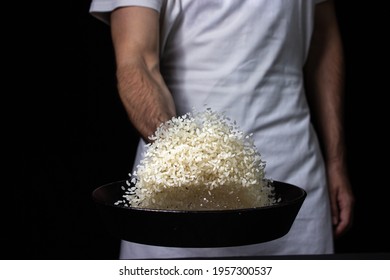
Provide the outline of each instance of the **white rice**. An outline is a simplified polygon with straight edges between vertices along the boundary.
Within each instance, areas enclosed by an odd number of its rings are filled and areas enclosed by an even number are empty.
[[[264,176],[265,164],[256,148],[250,135],[246,135],[229,119],[223,114],[208,109],[202,112],[194,112],[173,118],[160,126],[152,137],[153,143],[148,145],[144,158],[137,167],[132,177],[132,183],[125,193],[123,203],[133,207],[162,209],[199,210],[235,209],[267,206],[276,203],[273,193],[273,187]]]

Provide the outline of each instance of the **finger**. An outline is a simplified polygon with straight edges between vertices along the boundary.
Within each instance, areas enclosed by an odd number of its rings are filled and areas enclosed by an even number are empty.
[[[340,222],[335,226],[334,230],[334,234],[336,238],[340,237],[341,236],[346,232],[348,228],[348,224],[347,220],[340,219]]]
[[[335,232],[335,237],[339,237],[345,233],[350,227],[352,222],[352,210],[351,205],[344,205],[344,207],[340,207],[340,216],[339,221],[334,230]]]
[[[331,201],[330,199],[331,205],[332,222],[333,226],[334,226],[338,225],[339,221],[339,209],[338,205],[337,196],[338,195],[335,194],[331,195]]]

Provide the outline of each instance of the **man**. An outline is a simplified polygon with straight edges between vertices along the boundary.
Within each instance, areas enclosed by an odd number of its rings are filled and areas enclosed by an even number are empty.
[[[136,163],[141,159],[144,143],[160,124],[176,115],[181,115],[205,104],[216,111],[222,111],[237,123],[244,132],[253,134],[255,143],[267,164],[266,177],[298,185],[306,190],[308,195],[289,233],[280,239],[260,244],[225,248],[173,248],[150,246],[122,241],[121,258],[163,258],[309,254],[329,254],[333,252],[333,235],[338,236],[345,232],[351,223],[353,198],[345,164],[342,123],[343,89],[343,62],[341,42],[332,1],[310,0],[129,0],[93,0],[90,11],[97,17],[110,24],[116,57],[118,88],[121,99],[131,121],[143,138],[139,145]]]

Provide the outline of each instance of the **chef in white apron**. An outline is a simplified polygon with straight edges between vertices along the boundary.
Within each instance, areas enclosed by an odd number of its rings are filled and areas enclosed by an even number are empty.
[[[203,109],[205,103],[215,111],[223,112],[237,123],[245,133],[253,133],[256,146],[266,163],[266,177],[294,184],[305,189],[308,195],[289,233],[283,237],[266,243],[224,248],[179,248],[152,246],[122,241],[120,257],[126,259],[177,258],[307,254],[333,254],[333,240],[331,211],[325,166],[318,139],[311,122],[311,115],[305,93],[303,68],[307,59],[314,25],[314,14],[318,0],[143,0],[93,0],[90,10],[92,15],[110,24],[109,13],[123,7],[141,7],[153,10],[159,17],[159,32],[160,72],[166,85],[173,97],[176,113],[180,115],[192,111],[192,107]],[[140,141],[135,163],[135,168],[143,155],[145,141]]]

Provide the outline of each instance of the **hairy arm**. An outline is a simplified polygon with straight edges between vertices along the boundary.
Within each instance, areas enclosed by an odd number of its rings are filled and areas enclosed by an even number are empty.
[[[342,45],[335,14],[333,1],[329,0],[317,5],[315,13],[315,22],[313,36],[308,59],[304,69],[305,73],[306,89],[314,120],[314,124],[319,135],[325,159],[332,212],[332,216],[335,236],[338,237],[348,229],[352,222],[354,198],[352,192],[347,172],[343,130],[344,68]]]
[[[150,141],[148,137],[153,134],[158,126],[176,115],[174,102],[170,93],[159,71],[159,14],[152,9],[140,7],[125,7],[114,10],[111,14],[110,22],[117,69],[116,71],[119,95],[131,122],[145,140]]]

